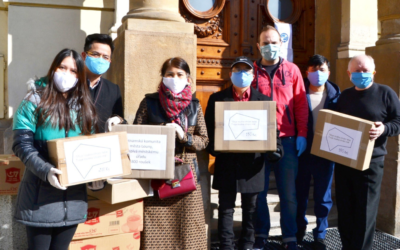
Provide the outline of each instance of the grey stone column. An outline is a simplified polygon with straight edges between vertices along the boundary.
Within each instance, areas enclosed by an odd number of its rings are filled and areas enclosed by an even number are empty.
[[[370,47],[366,49],[366,54],[370,55],[374,58],[376,66],[376,72],[375,81],[389,86],[399,95],[400,93],[400,76],[399,72],[400,68],[400,3],[396,0],[378,0],[378,18],[381,23],[381,38],[376,42],[376,46]],[[388,153],[385,159],[384,175],[382,180],[381,195],[377,220],[377,228],[398,237],[400,236],[400,173],[399,156],[400,136],[389,138],[387,146]]]

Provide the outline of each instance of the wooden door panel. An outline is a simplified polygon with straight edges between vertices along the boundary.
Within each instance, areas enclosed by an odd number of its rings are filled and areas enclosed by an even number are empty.
[[[268,2],[274,0],[215,0],[215,7],[203,13],[194,12],[189,5],[189,0],[180,0],[180,12],[187,22],[194,23],[195,27],[194,32],[197,36],[197,68],[196,73],[197,81],[196,86],[197,90],[196,94],[200,101],[204,112],[210,95],[229,86],[230,82],[229,74],[231,65],[236,57],[245,55],[252,60],[258,60],[261,56],[256,45],[258,41],[259,33],[264,26],[269,25],[274,25],[274,21],[279,21],[269,13],[267,8]],[[294,7],[291,17],[283,21],[292,23],[293,37],[294,63],[296,63],[304,74],[308,60],[314,53],[314,32],[315,1],[301,0],[292,0]],[[213,165],[213,158],[210,157],[210,165]],[[211,12],[215,15],[210,16]]]

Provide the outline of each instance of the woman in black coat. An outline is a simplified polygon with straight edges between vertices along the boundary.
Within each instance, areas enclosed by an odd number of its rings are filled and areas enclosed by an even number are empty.
[[[250,84],[253,79],[253,65],[251,61],[245,57],[238,57],[231,67],[231,78],[233,85],[225,90],[212,94],[209,99],[205,114],[206,125],[209,136],[209,144],[207,148],[210,154],[216,157],[215,162],[215,168],[212,188],[219,190],[218,234],[220,242],[220,249],[234,249],[233,216],[236,197],[237,193],[241,193],[243,218],[242,225],[242,233],[239,242],[239,249],[252,249],[254,242],[254,233],[253,218],[256,207],[256,201],[258,193],[264,190],[264,160],[277,161],[283,156],[283,150],[279,136],[279,131],[277,131],[277,151],[264,154],[256,153],[227,153],[215,152],[214,147],[215,117],[215,102],[234,101],[271,101],[271,98],[260,93],[251,87]]]

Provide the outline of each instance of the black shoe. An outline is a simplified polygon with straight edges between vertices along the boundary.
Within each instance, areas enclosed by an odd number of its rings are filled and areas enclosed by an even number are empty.
[[[264,248],[267,242],[267,239],[262,237],[256,237],[254,247],[253,245],[253,250],[264,250]]]
[[[298,243],[302,243],[306,234],[306,227],[302,228],[304,229],[298,229],[297,233],[296,234],[297,241]]]
[[[288,242],[283,244],[284,249],[293,250],[298,250],[297,243],[295,242]]]
[[[327,248],[325,242],[325,240],[321,238],[319,238],[315,240],[313,244],[313,249],[316,250],[326,250]]]

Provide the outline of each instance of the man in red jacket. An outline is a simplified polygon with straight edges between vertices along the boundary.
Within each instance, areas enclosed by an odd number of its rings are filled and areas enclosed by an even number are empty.
[[[266,198],[269,185],[269,176],[271,167],[275,168],[274,169],[281,207],[281,219],[280,221],[284,246],[287,249],[297,249],[296,234],[297,230],[296,219],[297,202],[296,195],[295,182],[298,170],[298,157],[302,154],[306,147],[307,126],[308,118],[308,107],[303,79],[299,69],[296,65],[280,57],[279,56],[282,43],[280,34],[273,26],[265,26],[261,32],[257,46],[261,53],[262,58],[254,63],[255,78],[252,83],[252,87],[277,102],[277,123],[285,154],[279,163],[273,165],[266,161],[265,168],[265,190],[258,195],[257,204],[257,212],[258,218],[256,226],[256,240],[253,250],[263,250],[269,234],[270,226],[270,218]]]

